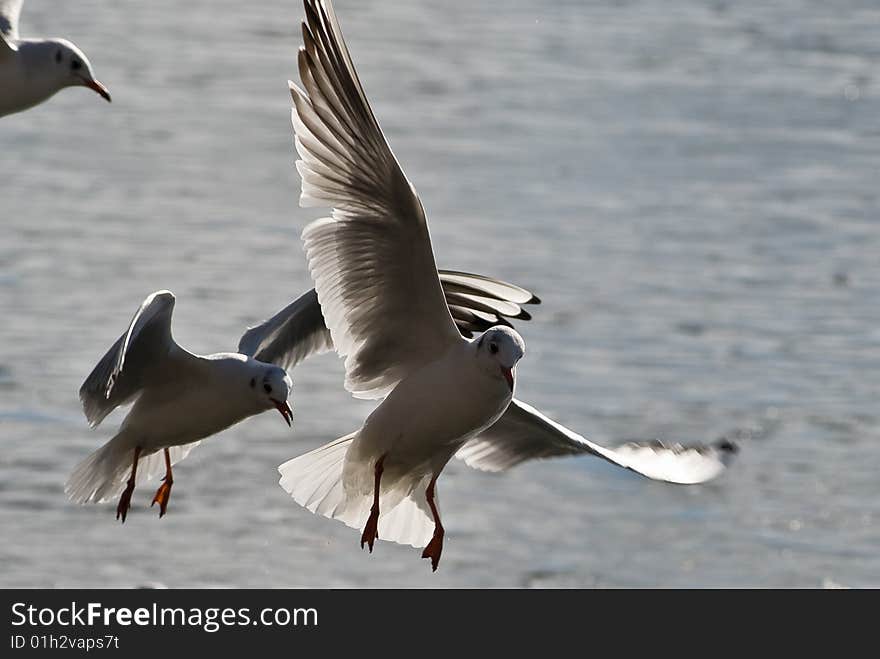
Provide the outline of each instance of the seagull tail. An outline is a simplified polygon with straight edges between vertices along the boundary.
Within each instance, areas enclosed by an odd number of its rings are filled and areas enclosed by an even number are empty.
[[[65,486],[65,492],[69,499],[76,503],[99,503],[117,498],[125,488],[131,472],[134,450],[134,445],[126,435],[120,433],[91,454],[76,466]],[[136,484],[142,484],[165,472],[163,450],[148,453],[142,452],[138,461]],[[171,463],[175,464],[184,458],[199,442],[169,448]]]
[[[366,489],[360,486],[364,482],[373,483],[372,466],[350,463],[346,467],[346,456],[358,433],[352,433],[280,465],[278,469],[281,476],[279,484],[298,503],[313,513],[341,521],[351,528],[361,530],[368,519],[372,502],[372,485]],[[378,538],[419,548],[426,546],[433,533],[433,520],[422,488],[404,480],[388,490],[381,488]],[[345,480],[358,482],[358,486],[345,488]],[[369,473],[353,473],[363,471],[368,468]]]

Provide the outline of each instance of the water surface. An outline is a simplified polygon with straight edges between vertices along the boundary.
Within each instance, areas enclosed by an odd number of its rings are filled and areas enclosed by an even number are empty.
[[[735,437],[743,448],[735,468],[714,484],[683,488],[653,483],[587,458],[529,464],[497,477],[451,463],[438,483],[448,542],[437,574],[412,549],[380,542],[372,555],[359,550],[357,533],[296,507],[277,485],[277,464],[356,428],[372,407],[343,392],[341,362],[329,354],[296,368],[293,432],[274,413],[251,419],[203,444],[177,468],[170,513],[160,521],[148,505],[154,488],[139,488],[127,524],[115,522],[113,505],[75,507],[64,499],[63,483],[76,462],[114,434],[120,412],[90,431],[76,399],[79,385],[149,292],[167,287],[176,293],[175,338],[196,353],[234,349],[241,332],[311,286],[298,234],[320,211],[299,209],[286,79],[295,77],[301,6],[296,2],[30,2],[24,7],[23,33],[68,36],[84,49],[115,98],[111,106],[84,89],[67,90],[33,111],[0,119],[0,509],[2,586],[880,586],[880,459],[880,358],[878,25],[880,13],[874,2],[790,0],[761,8],[725,1],[443,2],[337,1],[337,10],[372,105],[428,212],[439,265],[504,277],[535,290],[545,302],[521,329],[527,343],[517,395],[595,440],[659,437],[689,442]]]

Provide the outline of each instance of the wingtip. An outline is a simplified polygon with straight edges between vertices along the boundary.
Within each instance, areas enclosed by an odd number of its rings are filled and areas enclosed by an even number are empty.
[[[145,298],[144,305],[157,300],[171,301],[172,302],[176,300],[175,295],[171,291],[166,289],[154,291]]]
[[[300,109],[297,104],[303,102],[308,102],[308,96],[304,90],[299,85],[292,81],[288,80],[289,91],[295,106],[292,107],[292,114],[291,119],[294,124],[294,128],[296,129],[296,118]]]
[[[527,301],[523,304],[529,304],[540,305],[542,302],[540,298],[536,295],[532,294],[532,297]]]
[[[5,44],[9,51],[14,53],[19,51],[18,46],[11,39],[1,32],[0,33],[0,43]]]
[[[729,453],[733,455],[737,454],[740,450],[739,446],[735,443],[725,438],[723,438],[715,442],[714,446],[719,450],[725,453]]]

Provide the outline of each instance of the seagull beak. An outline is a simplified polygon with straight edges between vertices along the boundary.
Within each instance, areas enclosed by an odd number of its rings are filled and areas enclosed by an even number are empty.
[[[514,388],[514,378],[512,369],[501,366],[500,369],[503,375],[506,380],[511,391],[512,392]]]
[[[279,401],[273,398],[274,399],[270,399],[281,414],[284,418],[288,425],[288,426],[292,426],[293,413],[290,407],[286,401]]]
[[[98,93],[102,97],[108,102],[111,102],[111,98],[110,94],[108,90],[103,84],[98,81],[94,80],[85,80],[83,85]]]

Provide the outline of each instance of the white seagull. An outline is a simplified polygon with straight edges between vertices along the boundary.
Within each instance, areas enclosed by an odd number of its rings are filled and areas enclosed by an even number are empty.
[[[63,88],[74,86],[88,87],[110,102],[111,97],[106,87],[95,78],[90,62],[77,46],[65,39],[19,39],[18,26],[23,0],[0,0],[0,116],[23,111],[48,99]]]
[[[171,466],[184,458],[199,441],[256,414],[275,407],[290,425],[293,416],[287,400],[293,384],[286,372],[311,354],[328,351],[333,345],[313,289],[258,326],[247,330],[240,340],[238,352],[199,356],[182,349],[171,336],[171,321],[175,298],[169,291],[157,291],[145,299],[126,330],[95,367],[79,390],[86,418],[94,428],[118,406],[135,403],[115,436],[76,467],[65,489],[74,502],[99,502],[118,497],[117,518],[125,521],[134,487],[161,473],[163,451],[165,476],[152,502],[160,504],[160,517],[165,514],[173,481]],[[528,320],[531,316],[520,306],[540,302],[529,291],[505,282],[463,272],[441,271],[444,292],[460,332],[465,336],[510,318]]]
[[[360,542],[371,550],[376,537],[422,548],[436,571],[445,537],[437,506],[436,481],[444,466],[456,454],[474,467],[497,471],[531,458],[583,453],[593,454],[654,479],[680,483],[699,483],[720,474],[733,448],[726,444],[688,448],[646,442],[609,449],[596,445],[513,398],[516,383],[515,366],[525,351],[521,337],[509,327],[492,327],[470,342],[459,334],[444,301],[422,203],[395,158],[370,108],[329,0],[306,0],[298,65],[304,90],[289,82],[294,104],[292,115],[302,183],[301,206],[332,206],[332,216],[309,223],[302,236],[320,304],[337,352],[345,358],[346,388],[359,398],[385,398],[357,431],[280,465],[280,485],[306,509],[363,530]]]

